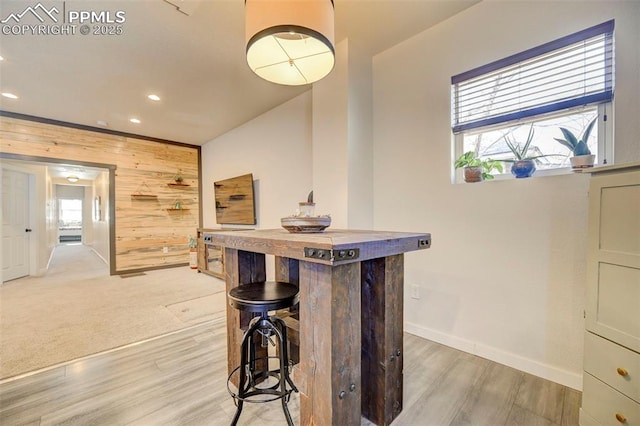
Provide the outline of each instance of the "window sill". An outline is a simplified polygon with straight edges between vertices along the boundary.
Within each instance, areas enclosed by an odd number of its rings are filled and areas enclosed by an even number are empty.
[[[555,176],[570,175],[587,173],[592,169],[580,170],[575,171],[569,167],[562,167],[564,168],[559,168],[543,170],[537,170],[532,177],[526,179],[545,178],[543,177]],[[483,182],[493,182],[513,180],[523,180],[515,178],[511,173],[502,173],[504,174],[494,175],[494,179],[490,180],[486,180]],[[455,184],[465,184],[464,180],[462,176],[456,176]]]

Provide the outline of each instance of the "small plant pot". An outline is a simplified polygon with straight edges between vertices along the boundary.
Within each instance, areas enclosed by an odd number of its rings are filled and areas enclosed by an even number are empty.
[[[468,166],[463,168],[464,174],[464,179],[466,183],[481,182],[483,179],[482,174],[483,170],[482,166]]]
[[[595,159],[595,155],[586,155],[574,156],[570,158],[571,165],[573,169],[579,169],[593,167]]]
[[[536,169],[535,160],[521,160],[513,162],[511,169],[511,173],[517,178],[526,178],[531,176],[535,173]]]
[[[189,257],[189,263],[190,269],[197,269],[197,248],[190,248]]]

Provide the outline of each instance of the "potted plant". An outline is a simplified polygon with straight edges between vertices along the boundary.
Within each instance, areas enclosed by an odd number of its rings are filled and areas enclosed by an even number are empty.
[[[188,243],[190,255],[189,265],[191,269],[197,269],[197,239],[189,234],[188,239]]]
[[[468,151],[460,156],[454,163],[455,169],[463,168],[464,174],[464,180],[469,183],[474,182],[479,182],[485,180],[492,180],[494,177],[491,173],[494,169],[501,173],[503,172],[502,164],[498,161],[490,159],[483,160],[477,157],[473,151]]]
[[[182,185],[184,180],[181,169],[179,169],[173,179],[174,179],[175,184]]]
[[[589,123],[584,130],[581,138],[579,139],[569,130],[563,127],[560,127],[560,131],[564,134],[564,139],[554,138],[554,139],[569,149],[574,154],[570,159],[573,170],[582,168],[593,167],[595,159],[595,155],[592,154],[587,144],[589,138],[594,125],[597,120],[597,115]]]
[[[505,135],[504,139],[508,147],[514,155],[514,159],[503,160],[503,161],[512,163],[511,172],[516,178],[526,178],[532,176],[536,170],[536,159],[547,155],[539,155],[533,156],[529,155],[530,146],[535,132],[532,124],[531,126],[526,141],[522,145],[514,139],[510,139],[509,135]]]

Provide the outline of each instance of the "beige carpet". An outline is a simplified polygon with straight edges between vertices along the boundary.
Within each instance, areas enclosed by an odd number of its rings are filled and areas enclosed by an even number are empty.
[[[5,283],[0,287],[0,378],[7,378],[66,361],[185,328],[206,321],[223,319],[225,308],[224,281],[184,267],[159,270],[125,278],[108,275],[108,267],[93,251],[83,245],[63,245],[56,248],[50,269],[44,277],[27,277]]]

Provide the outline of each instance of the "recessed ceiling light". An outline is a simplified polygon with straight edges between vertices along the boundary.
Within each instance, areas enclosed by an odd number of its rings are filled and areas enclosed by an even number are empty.
[[[136,118],[131,118],[129,121],[132,123],[136,124],[140,124],[141,122],[142,121]]]
[[[148,98],[151,100],[156,101],[160,101],[160,97],[159,96],[154,94],[150,94],[149,96],[148,94]]]
[[[79,181],[79,178],[75,175],[69,175],[67,178],[68,181],[72,183],[75,183]]]
[[[0,55],[0,61],[3,61],[4,59],[4,57]]]
[[[0,94],[2,95],[2,96],[7,98],[14,99],[18,99],[18,96],[12,93],[6,92],[4,92]]]
[[[98,119],[97,124],[104,127],[108,127],[108,122],[105,120],[99,120]]]

